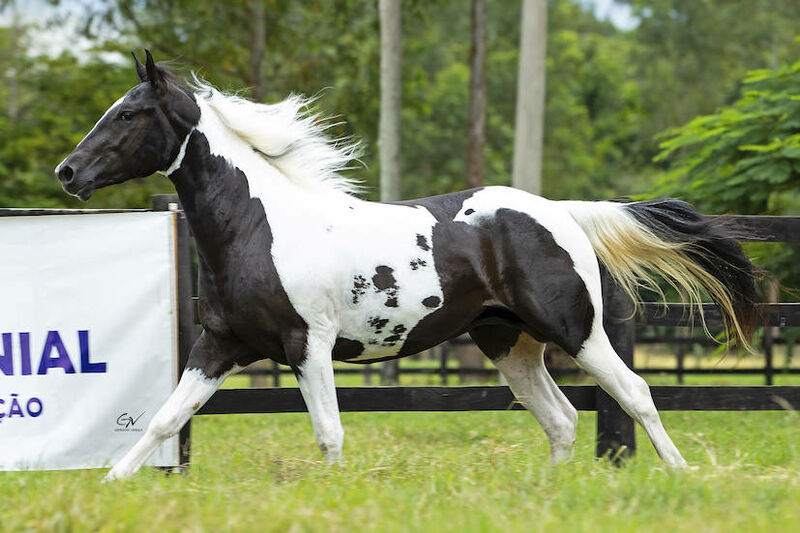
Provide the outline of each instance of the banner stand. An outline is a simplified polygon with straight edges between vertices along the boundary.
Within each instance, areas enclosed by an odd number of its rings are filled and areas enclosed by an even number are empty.
[[[178,311],[178,366],[177,373],[179,380],[188,361],[191,349],[199,334],[196,316],[196,285],[194,281],[197,277],[193,262],[194,255],[192,248],[193,241],[185,214],[179,204],[178,196],[174,194],[164,194],[152,196],[152,211],[171,211],[176,212],[176,259]],[[190,465],[191,443],[191,418],[179,432],[180,468],[166,468],[170,473],[184,473]]]

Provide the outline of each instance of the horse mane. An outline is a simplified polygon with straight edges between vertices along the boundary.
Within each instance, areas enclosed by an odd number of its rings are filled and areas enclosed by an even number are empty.
[[[208,83],[195,76],[190,86],[196,97],[206,103],[218,116],[224,125],[261,155],[288,179],[306,189],[321,192],[339,191],[349,194],[361,192],[360,181],[344,176],[342,172],[353,168],[351,161],[357,161],[361,151],[361,145],[348,138],[329,138],[325,132],[336,125],[308,109],[315,99],[292,94],[282,101],[275,104],[265,104],[257,103],[235,95],[224,94]]]

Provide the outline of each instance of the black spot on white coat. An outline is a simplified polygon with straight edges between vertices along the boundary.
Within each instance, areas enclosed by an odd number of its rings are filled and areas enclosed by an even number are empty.
[[[386,293],[387,298],[384,305],[388,307],[398,307],[398,287],[396,284],[396,280],[393,274],[394,270],[392,268],[385,265],[381,265],[375,268],[376,274],[372,277],[372,281],[377,293]]]
[[[427,266],[427,262],[424,260],[420,258],[416,258],[410,262],[410,266],[412,270],[416,271],[417,270],[421,267],[423,267]]]
[[[351,290],[352,296],[352,303],[356,305],[359,301],[359,298],[365,294],[368,285],[367,281],[365,277],[361,275],[356,275],[353,279],[353,289]]]
[[[422,300],[423,305],[426,307],[430,308],[434,308],[438,307],[441,301],[439,297],[435,296],[430,296]]]

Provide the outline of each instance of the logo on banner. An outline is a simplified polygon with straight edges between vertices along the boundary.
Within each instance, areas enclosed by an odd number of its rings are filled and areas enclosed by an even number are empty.
[[[138,416],[133,416],[126,412],[125,412],[117,417],[116,421],[117,427],[114,432],[141,432],[144,430],[140,427],[136,427],[136,425],[145,412],[140,413]]]

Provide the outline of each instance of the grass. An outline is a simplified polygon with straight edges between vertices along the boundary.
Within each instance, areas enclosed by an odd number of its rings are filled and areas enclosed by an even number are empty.
[[[126,484],[101,485],[102,471],[0,473],[0,531],[402,531],[639,531],[643,530],[728,531],[794,531],[800,527],[800,424],[797,413],[663,413],[667,428],[695,470],[677,475],[666,474],[641,430],[637,435],[640,450],[625,468],[615,468],[593,458],[594,413],[581,413],[575,461],[557,468],[547,467],[547,444],[543,433],[526,412],[490,413],[344,413],[346,433],[345,462],[333,467],[320,460],[307,416],[298,414],[209,416],[196,418],[193,427],[193,466],[186,476],[168,475],[147,468]]]
[[[188,475],[169,475],[146,468],[128,483],[100,484],[104,470],[48,472],[0,473],[0,531],[278,531],[282,532],[427,531],[592,531],[800,531],[800,415],[796,412],[662,412],[665,426],[694,469],[674,476],[666,473],[642,430],[637,428],[638,453],[623,469],[594,458],[595,413],[581,413],[575,461],[556,468],[548,466],[548,446],[543,432],[527,412],[513,411],[462,413],[343,413],[346,435],[344,464],[331,466],[322,461],[314,443],[310,422],[306,414],[204,416],[194,418],[192,467]],[[689,384],[763,384],[763,376],[686,376]],[[436,376],[404,376],[405,385],[439,384]],[[339,385],[363,385],[362,376],[340,376]],[[226,381],[226,387],[246,387],[250,378],[239,376]],[[652,384],[675,384],[672,376],[647,376]],[[800,375],[776,378],[776,384],[800,384]]]

